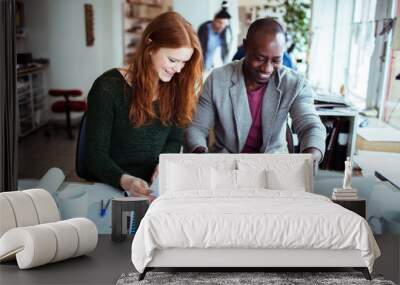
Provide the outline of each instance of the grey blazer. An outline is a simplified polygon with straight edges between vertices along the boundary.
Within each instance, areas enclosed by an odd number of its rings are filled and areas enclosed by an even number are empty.
[[[214,127],[216,141],[215,152],[240,153],[245,145],[252,122],[242,68],[243,60],[235,61],[213,71],[206,80],[193,121],[185,131],[185,145],[187,151],[192,152],[196,147],[201,146],[207,147],[207,139],[210,128]],[[323,156],[325,149],[326,130],[315,109],[313,101],[313,91],[303,76],[288,68],[283,67],[274,73],[269,81],[262,103],[262,121],[263,141],[260,151],[262,153],[274,153],[287,152],[286,133],[286,122],[289,113],[292,120],[293,127],[298,135],[300,144],[300,152],[309,147],[314,147],[320,150]]]

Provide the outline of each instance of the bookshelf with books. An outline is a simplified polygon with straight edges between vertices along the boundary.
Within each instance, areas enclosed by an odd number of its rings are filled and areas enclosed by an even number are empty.
[[[335,109],[319,110],[317,111],[322,121],[326,128],[327,133],[326,144],[326,149],[323,161],[320,165],[320,169],[339,170],[344,170],[344,162],[347,157],[352,157],[355,152],[356,135],[357,127],[357,119],[358,113],[348,108],[337,108]]]
[[[160,14],[167,11],[172,10],[172,0],[163,1],[161,0],[126,0],[123,4],[123,46],[124,64],[128,64],[132,57],[140,40],[141,35],[144,30],[150,21]]]
[[[347,157],[352,158],[356,150],[356,145],[358,118],[358,112],[354,111],[349,108],[322,108],[316,110],[319,116],[326,129],[327,134],[326,141],[326,148],[323,161],[319,164],[319,168],[327,170],[344,170],[344,163]],[[300,151],[299,140],[295,130],[292,127],[294,143],[294,151],[295,153]]]

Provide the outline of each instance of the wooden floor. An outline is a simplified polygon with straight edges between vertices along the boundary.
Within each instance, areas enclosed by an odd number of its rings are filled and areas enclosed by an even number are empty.
[[[122,242],[112,242],[110,235],[100,235],[96,249],[86,255],[57,262],[26,270],[19,270],[16,261],[11,261],[0,264],[0,285],[24,285],[29,284],[33,285],[54,284],[91,284],[95,285],[104,284],[115,284],[122,273],[131,272],[135,271],[130,257],[132,240],[128,239]]]

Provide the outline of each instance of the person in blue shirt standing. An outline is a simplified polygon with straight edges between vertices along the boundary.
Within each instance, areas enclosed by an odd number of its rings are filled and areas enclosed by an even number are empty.
[[[226,6],[227,2],[223,1],[221,10],[215,14],[214,19],[201,24],[198,30],[198,37],[199,37],[203,53],[204,63],[204,68],[207,73],[213,68],[220,66],[225,63],[229,60],[228,56],[232,38],[232,32],[229,23],[231,16],[227,11],[227,7]],[[220,48],[220,57],[217,53]]]

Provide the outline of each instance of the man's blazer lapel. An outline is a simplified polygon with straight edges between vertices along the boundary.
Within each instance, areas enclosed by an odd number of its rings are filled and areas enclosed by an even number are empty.
[[[233,73],[232,80],[232,85],[230,88],[229,92],[233,108],[234,115],[236,128],[236,134],[238,141],[238,145],[237,154],[241,151],[246,143],[247,137],[251,127],[252,121],[247,95],[244,79],[242,71],[242,64],[238,64],[236,72]]]
[[[267,88],[263,97],[262,108],[262,126],[263,142],[261,147],[260,152],[265,153],[270,142],[272,135],[274,132],[273,128],[277,113],[279,109],[281,100],[281,91],[279,88],[280,83],[280,79],[283,74],[276,72],[273,77],[269,80]]]

